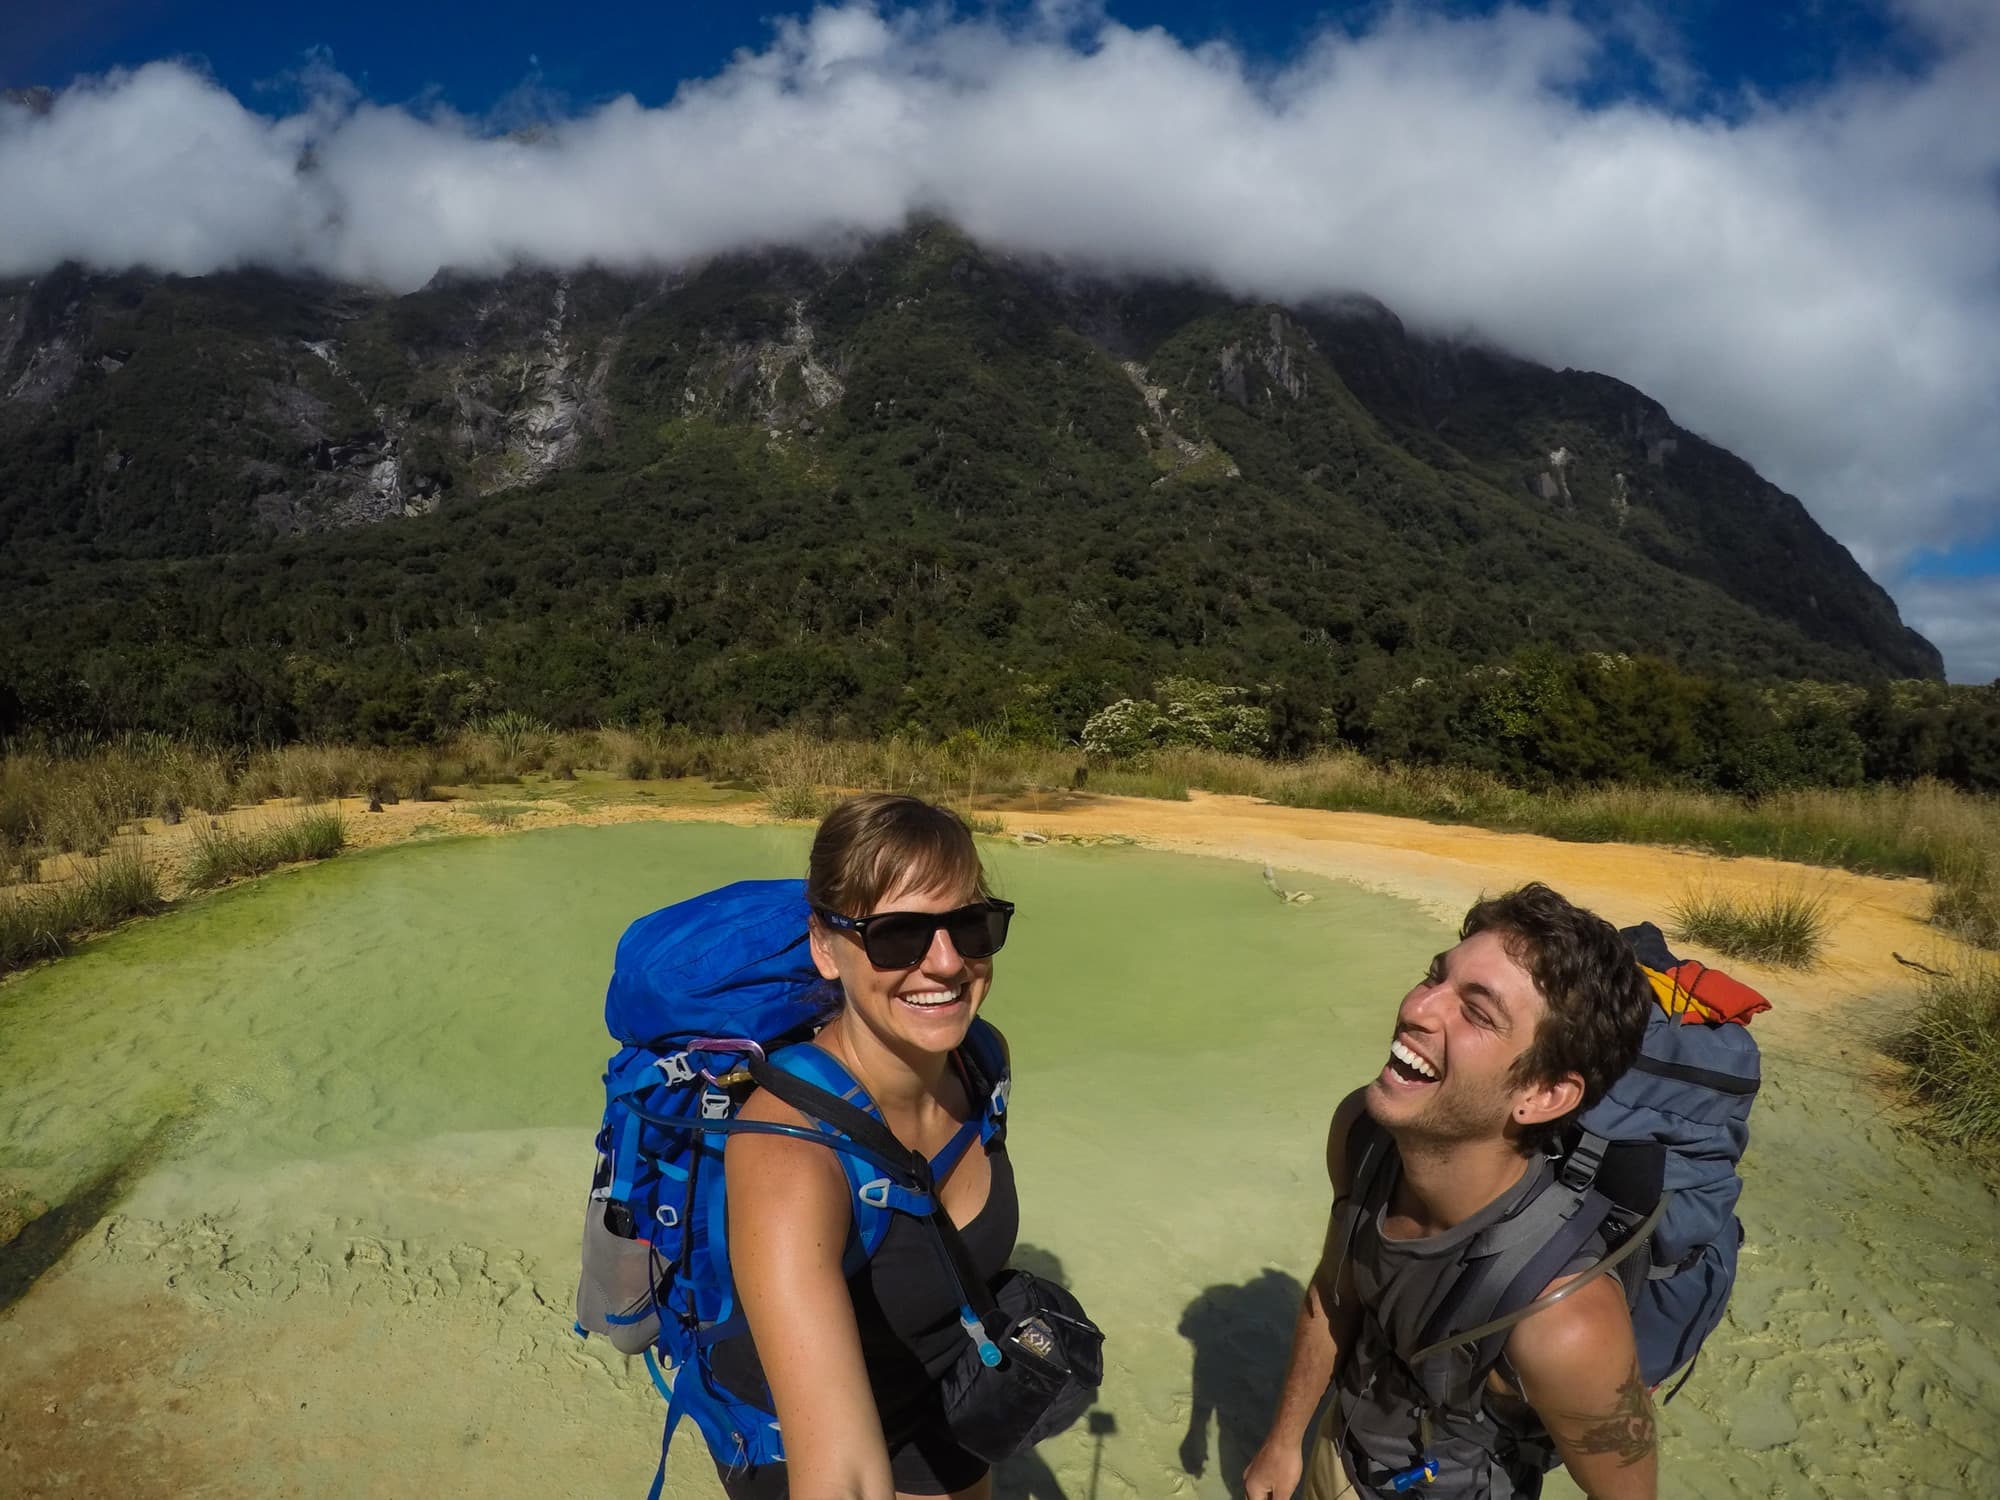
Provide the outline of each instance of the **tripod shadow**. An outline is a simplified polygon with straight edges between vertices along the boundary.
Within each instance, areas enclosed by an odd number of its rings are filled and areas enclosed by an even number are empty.
[[[1000,1463],[994,1471],[994,1500],[1072,1500],[1038,1452],[1031,1451]],[[1062,1263],[1054,1253],[1026,1243],[1017,1245],[1010,1265],[1058,1285],[1068,1286]],[[1105,1437],[1117,1430],[1111,1413],[1095,1409],[1087,1415],[1087,1429],[1095,1441],[1089,1489],[1082,1500],[1096,1500],[1097,1480]]]
[[[1210,1423],[1216,1427],[1216,1458],[1231,1500],[1243,1500],[1243,1472],[1260,1445],[1277,1406],[1293,1328],[1305,1290],[1291,1275],[1269,1269],[1245,1284],[1209,1286],[1186,1308],[1177,1331],[1193,1344],[1192,1397],[1189,1426],[1179,1449],[1183,1472],[1198,1477],[1206,1471]]]

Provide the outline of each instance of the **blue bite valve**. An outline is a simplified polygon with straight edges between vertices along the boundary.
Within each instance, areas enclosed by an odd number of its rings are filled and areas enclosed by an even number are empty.
[[[1389,1479],[1390,1488],[1397,1493],[1407,1492],[1420,1484],[1429,1484],[1435,1482],[1439,1471],[1438,1463],[1427,1456],[1420,1465],[1393,1475]]]
[[[989,1368],[998,1367],[1004,1359],[1000,1350],[987,1335],[983,1323],[969,1307],[962,1307],[960,1321],[962,1326],[974,1342],[983,1365]]]

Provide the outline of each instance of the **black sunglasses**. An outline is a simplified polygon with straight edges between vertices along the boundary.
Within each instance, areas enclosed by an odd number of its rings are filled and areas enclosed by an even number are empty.
[[[983,959],[997,952],[1005,942],[1015,904],[1002,900],[986,900],[942,913],[887,912],[857,919],[819,908],[816,915],[832,929],[857,934],[870,963],[878,969],[897,970],[913,968],[926,956],[939,929],[945,930],[958,954],[967,959]]]

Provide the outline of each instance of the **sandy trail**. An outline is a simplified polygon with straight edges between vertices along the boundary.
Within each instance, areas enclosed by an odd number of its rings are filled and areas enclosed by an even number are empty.
[[[1305,870],[1418,901],[1442,919],[1454,922],[1479,895],[1538,879],[1620,924],[1663,919],[1664,906],[1688,887],[1753,891],[1777,882],[1801,884],[1828,897],[1835,926],[1823,964],[1806,979],[1791,971],[1732,961],[1727,963],[1789,1009],[1827,1010],[1841,1000],[1908,988],[1911,975],[1892,956],[1962,962],[1965,951],[1924,922],[1930,883],[1648,846],[1579,843],[1375,815],[1281,807],[1251,798],[1191,792],[1187,803],[1047,796],[1040,805],[1002,804],[1010,830],[1074,836],[1124,835],[1156,848]]]
[[[412,1133],[406,1146],[266,1164],[186,1161],[152,1171],[0,1320],[0,1492],[9,1495],[632,1495],[643,1491],[661,1408],[638,1368],[568,1335],[581,1131],[567,1127]],[[1999,1494],[2000,1202],[1987,1184],[1901,1131],[1872,1042],[1871,1004],[1912,989],[1891,952],[1948,964],[1960,956],[1921,921],[1926,885],[1616,844],[1587,845],[1195,793],[1186,804],[1050,794],[1001,807],[1010,831],[1263,863],[1406,898],[1447,923],[1480,893],[1538,877],[1621,922],[1656,916],[1683,887],[1800,879],[1827,892],[1839,922],[1829,962],[1810,979],[1734,964],[1778,1003],[1756,1027],[1767,1058],[1744,1210],[1751,1237],[1732,1316],[1666,1421],[1667,1494]],[[1118,1415],[1113,1435],[1068,1434],[1002,1474],[1001,1500],[1138,1500],[1228,1496],[1261,1422],[1325,1204],[1310,1163],[1329,1088],[1309,1020],[1265,1045],[1266,1069],[1195,1112],[1225,1110],[1240,1138],[1133,1097],[1107,1142],[1084,1073],[1051,1066],[1038,1075],[1039,1119],[1019,1142],[1024,1180],[1036,1181],[1023,1238],[1055,1253],[1100,1320],[1121,1333],[1103,1404]],[[413,803],[368,815],[349,805],[357,845],[489,829],[463,808]],[[754,806],[568,809],[544,802],[521,823],[764,822]],[[1337,1017],[1363,1029],[1393,1002],[1393,969],[1366,971]],[[688,1433],[677,1443],[668,1494],[702,1500],[718,1493]],[[293,1087],[349,1088],[349,1081],[310,1073],[279,1036],[255,1039]],[[1159,1223],[1159,1204],[1184,1200],[1187,1173],[1208,1184],[1194,1213]],[[1399,946],[1413,949],[1434,921],[1390,916]],[[508,911],[494,925],[533,940],[531,917]],[[1307,911],[1322,922],[1347,909],[1332,890]],[[421,941],[421,920],[384,938]],[[356,1107],[389,1109],[364,1088]],[[530,1113],[573,1119],[553,1102]],[[1129,857],[1102,850],[1106,872]]]

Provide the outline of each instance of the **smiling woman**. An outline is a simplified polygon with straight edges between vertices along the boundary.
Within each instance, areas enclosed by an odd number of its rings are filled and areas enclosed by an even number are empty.
[[[791,1135],[745,1134],[732,1137],[727,1154],[732,1263],[750,1334],[715,1356],[733,1390],[768,1388],[784,1440],[784,1459],[744,1469],[718,1461],[731,1500],[777,1500],[799,1479],[802,1494],[957,1496],[980,1500],[991,1494],[986,1462],[959,1445],[946,1410],[943,1383],[967,1349],[958,1287],[939,1272],[935,1228],[921,1217],[895,1213],[874,1253],[857,1269],[847,1251],[858,1224],[848,1177],[835,1153]],[[813,844],[807,883],[812,957],[821,977],[838,985],[842,1004],[809,1044],[832,1057],[901,1146],[930,1162],[936,1202],[956,1228],[968,1273],[990,1286],[1013,1252],[1020,1214],[1003,1134],[984,1127],[985,1095],[967,1058],[1007,1054],[997,1032],[978,1020],[1013,907],[993,901],[971,835],[956,814],[909,797],[869,793],[847,800],[826,817]],[[818,1123],[792,1103],[760,1090],[740,1111],[743,1120],[803,1132]]]

